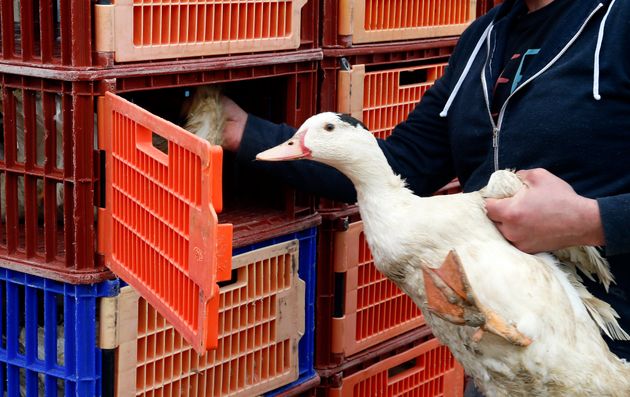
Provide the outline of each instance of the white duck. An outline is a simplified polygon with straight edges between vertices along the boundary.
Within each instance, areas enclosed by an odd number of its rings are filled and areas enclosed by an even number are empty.
[[[503,238],[485,213],[484,197],[506,197],[524,186],[512,172],[502,171],[493,174],[487,187],[480,192],[423,198],[414,195],[399,176],[395,175],[371,133],[353,118],[332,113],[322,113],[308,119],[288,142],[258,154],[258,160],[283,160],[307,158],[336,167],[354,183],[366,237],[379,270],[396,283],[422,310],[435,335],[446,344],[486,396],[630,396],[630,366],[610,352],[601,335],[600,330],[616,338],[628,339],[628,335],[617,325],[615,312],[610,306],[590,295],[577,276],[575,264],[588,273],[596,273],[605,285],[612,280],[606,263],[593,248],[575,248],[557,253],[568,261],[562,264],[551,254],[529,255],[518,250]]]

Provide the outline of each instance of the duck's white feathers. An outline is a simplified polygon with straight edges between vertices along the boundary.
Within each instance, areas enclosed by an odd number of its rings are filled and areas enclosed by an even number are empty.
[[[196,89],[188,112],[186,123],[183,128],[214,145],[221,145],[222,141],[222,133],[225,122],[225,116],[221,101],[221,94],[220,89],[214,86],[201,86]]]
[[[630,367],[611,353],[600,334],[599,326],[614,336],[623,336],[616,327],[610,328],[615,313],[588,293],[570,266],[560,267],[555,257],[548,254],[531,255],[521,252],[504,239],[485,213],[484,197],[510,196],[510,191],[522,187],[522,182],[509,174],[507,188],[493,186],[492,178],[489,187],[480,192],[422,198],[413,195],[394,174],[382,152],[369,132],[346,124],[334,113],[316,115],[303,125],[304,145],[311,151],[313,159],[335,167],[348,176],[356,188],[366,238],[373,254],[376,267],[407,293],[422,310],[435,335],[450,348],[487,397],[500,396],[520,397],[543,396],[630,396]],[[427,306],[421,262],[438,268],[450,250],[457,251],[465,273],[478,301],[514,326],[533,341],[528,347],[518,347],[497,336],[487,333],[478,341],[471,337],[477,328],[452,324],[432,315]],[[339,130],[322,129],[328,123],[335,123]]]
[[[577,272],[575,266],[563,264],[561,261],[558,265],[566,274],[572,286],[577,292],[582,302],[595,322],[599,327],[610,339],[630,341],[630,336],[626,331],[622,329],[617,320],[619,317],[618,313],[607,303],[593,296],[586,288],[582,282],[581,278]]]
[[[610,284],[614,282],[614,278],[610,270],[608,262],[603,258],[595,247],[587,246],[577,246],[553,251],[553,253],[561,262],[573,265],[591,280],[595,281],[595,276],[603,285],[607,292]]]
[[[387,212],[387,217],[374,213],[373,209],[383,206],[366,197],[359,202],[368,242],[375,252],[375,262],[381,271],[397,283],[423,310],[436,335],[449,347],[471,375],[484,380],[479,386],[490,396],[580,396],[603,395],[620,396],[630,394],[630,380],[619,381],[619,392],[611,392],[605,381],[591,379],[588,386],[571,381],[578,377],[588,378],[600,373],[603,359],[610,362],[609,370],[617,376],[627,376],[630,371],[610,353],[599,333],[598,326],[611,336],[626,335],[617,324],[611,307],[591,295],[580,283],[576,284],[576,274],[569,267],[561,267],[551,254],[527,255],[506,242],[485,215],[482,196],[476,192],[452,196],[394,201],[392,197],[386,196],[388,207],[396,210]],[[457,251],[471,286],[479,301],[516,326],[518,330],[534,341],[527,349],[515,347],[496,336],[487,334],[478,344],[472,341],[473,328],[457,326],[431,315],[427,309],[426,298],[421,288],[423,282],[419,264],[421,259],[438,268],[451,248]],[[400,213],[398,220],[392,212]]]

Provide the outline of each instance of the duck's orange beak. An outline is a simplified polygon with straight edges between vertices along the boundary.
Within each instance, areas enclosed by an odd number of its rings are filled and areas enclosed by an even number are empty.
[[[312,152],[304,144],[304,137],[307,131],[299,130],[292,138],[279,145],[257,154],[256,159],[263,161],[278,161],[293,160],[309,158]]]

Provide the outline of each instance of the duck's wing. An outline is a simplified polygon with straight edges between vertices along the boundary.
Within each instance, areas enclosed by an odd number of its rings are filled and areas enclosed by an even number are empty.
[[[630,336],[622,329],[617,320],[619,316],[615,310],[607,303],[597,298],[591,294],[583,284],[581,279],[577,272],[576,267],[570,264],[559,264],[558,267],[567,274],[568,280],[575,289],[588,312],[591,317],[602,331],[611,339],[622,340],[626,341],[630,340]]]
[[[517,193],[521,189],[525,186],[520,177],[511,170],[499,170],[491,174],[488,184],[482,189],[479,192],[483,198],[487,198],[502,199],[511,197]]]
[[[595,281],[594,276],[601,282],[607,291],[611,283],[615,281],[611,271],[607,260],[603,258],[595,247],[589,246],[576,246],[551,252],[560,262],[574,266],[590,279]]]
[[[503,338],[514,345],[525,347],[532,343],[531,339],[521,333],[510,323],[489,308],[480,303],[471,287],[459,257],[455,251],[450,251],[440,268],[433,268],[421,263],[428,308],[431,313],[453,324],[480,327],[475,335],[475,339],[480,339],[485,331],[492,333]]]

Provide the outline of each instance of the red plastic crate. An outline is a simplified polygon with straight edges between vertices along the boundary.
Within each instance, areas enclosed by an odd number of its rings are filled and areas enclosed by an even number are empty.
[[[216,347],[218,330],[216,320],[219,301],[218,282],[230,278],[232,224],[218,224],[216,212],[222,209],[222,189],[221,178],[222,150],[173,125],[110,93],[106,93],[99,103],[99,147],[106,152],[105,194],[108,206],[99,212],[99,251],[104,254],[107,266],[136,289],[167,318],[199,352]],[[152,134],[157,134],[168,141],[168,153],[164,153],[152,145]]]
[[[141,1],[90,2],[83,0],[69,0],[62,2],[43,0],[36,2],[29,0],[2,0],[0,11],[1,31],[0,62],[28,65],[80,68],[111,65],[120,62],[214,56],[224,54],[317,48],[319,4],[316,0],[250,1],[233,1],[228,3],[195,1],[189,2],[175,0],[157,3]]]
[[[350,47],[367,43],[386,42],[393,42],[405,40],[453,36],[459,35],[477,16],[476,0],[416,0],[404,1],[374,0],[343,0],[338,2],[330,0],[324,0],[322,7],[323,13],[323,47]]]
[[[117,87],[103,82],[66,82],[55,80],[3,74],[3,111],[5,158],[0,164],[0,174],[5,176],[7,214],[0,236],[0,265],[66,282],[91,283],[113,276],[103,265],[103,257],[96,251],[95,240],[99,239],[101,252],[107,254],[107,263],[127,262],[132,270],[115,269],[144,293],[155,293],[152,301],[199,351],[216,343],[216,282],[229,276],[229,255],[222,254],[229,246],[231,239],[217,224],[208,200],[212,197],[218,210],[221,184],[210,189],[210,161],[220,165],[219,158],[198,152],[207,145],[194,143],[191,135],[179,129],[182,137],[165,132],[165,125],[176,130],[175,126],[137,107],[119,107],[117,119],[107,119],[101,110],[100,139],[102,149],[111,149],[105,138],[125,136],[135,128],[140,139],[130,147],[117,153],[124,164],[120,172],[105,166],[109,173],[104,181],[117,184],[118,190],[102,190],[100,168],[102,156],[112,156],[111,150],[101,154],[94,148],[94,101],[105,89]],[[228,81],[237,74],[244,83],[260,81],[256,77],[272,77],[275,71],[281,70],[280,76],[268,79],[275,85],[274,97],[303,99],[278,107],[276,117],[299,122],[312,113],[315,70],[312,61],[302,65],[260,66],[240,69],[230,73],[219,70],[144,77],[143,88],[184,87],[205,82]],[[312,213],[312,207],[299,208],[293,200],[289,205],[278,201],[278,214],[295,221]],[[114,228],[101,218],[96,231],[95,206],[104,203],[113,211],[109,219],[127,227],[126,231],[113,232]],[[171,138],[168,156],[151,146],[151,137],[154,132]],[[133,75],[115,80],[137,100],[139,80]],[[20,155],[17,144],[20,140],[15,121],[18,113],[23,114],[24,153]],[[18,188],[23,179],[25,208],[23,221],[18,210]],[[177,171],[177,159],[181,159],[189,180],[166,171]],[[57,186],[63,186],[64,196],[62,210],[57,208]],[[21,90],[23,104],[20,113],[12,90]],[[115,133],[104,130],[115,121],[122,128]],[[63,153],[64,164],[74,165],[63,169],[58,164],[57,153]],[[168,273],[152,270],[155,262],[168,269]],[[153,90],[153,105],[165,104]],[[42,220],[38,220],[37,207],[44,201]],[[113,251],[101,243],[117,241]],[[168,107],[173,110],[176,98],[169,96]],[[188,214],[196,212],[200,217],[186,215],[185,205],[189,206]],[[130,243],[137,243],[141,249],[130,249]],[[171,156],[175,162],[172,168],[167,162]],[[138,170],[147,173],[151,178],[141,176]],[[45,155],[40,159],[40,147]],[[284,234],[276,228],[273,233]]]
[[[95,261],[95,226],[94,211],[98,177],[99,163],[95,150],[94,98],[98,89],[94,82],[68,82],[0,74],[2,94],[3,149],[0,161],[0,179],[3,184],[0,194],[2,198],[2,215],[0,231],[0,266],[72,283],[93,283],[112,276],[104,266]]]
[[[405,97],[418,87],[428,87],[444,71],[434,68],[441,68],[448,60],[456,44],[457,39],[441,39],[393,45],[372,45],[361,48],[343,49],[325,49],[321,66],[323,73],[321,81],[320,100],[317,111],[343,111],[362,118],[364,108],[383,98],[389,98],[392,105],[411,100]],[[385,87],[386,93],[375,84],[377,79],[388,78],[391,85]],[[361,95],[347,92],[351,83],[352,89],[360,91]],[[418,101],[425,90],[421,90],[414,94]],[[398,114],[396,118],[401,122],[407,114]],[[370,81],[374,85],[367,85]]]
[[[112,52],[116,62],[123,62],[250,52],[296,49],[301,45],[300,29],[301,15],[307,0],[284,0],[278,1],[266,0],[253,2],[240,0],[227,2],[193,2],[174,0],[159,3],[118,0],[110,5],[95,5],[96,50],[100,52]]]
[[[440,345],[436,338],[431,338],[417,345],[392,356],[380,360],[365,368],[361,368],[355,371],[344,371],[338,385],[328,388],[320,388],[318,395],[322,397],[402,396],[435,397],[463,397],[464,385],[464,375],[462,367],[457,363],[447,347]]]
[[[317,267],[316,328],[316,344],[315,367],[322,373],[336,371],[359,354],[384,342],[394,340],[409,331],[421,328],[425,321],[420,311],[407,295],[381,274],[374,266],[369,249],[362,235],[362,224],[356,207],[342,212],[323,214],[319,233]]]
[[[241,98],[246,109],[275,121],[298,125],[315,112],[317,63],[313,61],[290,62],[284,58],[280,64],[265,65],[256,60],[250,65],[225,69],[223,64],[213,64],[213,69],[177,71],[178,67],[163,68],[158,66],[144,69],[142,74],[128,69],[115,80],[99,80],[103,75],[98,71],[82,76],[97,81],[66,81],[1,73],[2,93],[1,112],[5,150],[0,150],[0,197],[9,209],[7,218],[0,225],[0,266],[70,283],[92,283],[113,277],[96,251],[96,235],[95,206],[101,205],[100,185],[101,155],[95,147],[95,101],[106,89],[123,94],[139,103],[142,94],[152,100],[145,107],[158,113],[163,110],[176,113],[185,92],[196,85],[220,83],[244,93],[260,90],[258,98]],[[298,219],[313,213],[313,204],[295,192],[276,186],[267,186],[272,189],[258,192],[270,197],[265,204],[275,206],[279,216],[283,214]],[[251,192],[231,192],[227,189],[226,208],[235,207],[235,203]],[[226,173],[226,185],[238,186],[239,173]],[[19,201],[24,202],[24,216],[20,217],[17,210]],[[270,110],[264,106],[268,98],[276,105]],[[10,150],[18,141],[23,142],[18,150]],[[27,99],[19,103],[16,94]],[[63,199],[59,199],[57,191],[63,192]],[[159,99],[166,94],[168,102]]]
[[[337,280],[343,280],[343,287],[335,290],[344,294],[335,298],[343,300],[343,311],[332,318],[332,340],[331,351],[333,355],[350,356],[366,348],[395,337],[405,332],[425,324],[423,316],[416,304],[392,282],[376,269],[364,235],[362,221],[349,223],[347,229],[335,232],[332,237],[334,256],[333,269]]]
[[[432,64],[374,71],[366,71],[365,65],[353,65],[350,70],[339,70],[338,85],[338,112],[347,113],[362,121],[373,134],[379,138],[383,139],[390,135],[393,128],[405,119],[421,99],[423,95],[444,72],[447,62],[441,62]]]
[[[117,358],[117,396],[177,396],[181,395],[216,396],[247,396],[260,395],[298,379],[298,342],[304,333],[305,317],[305,284],[298,276],[298,240],[290,240],[233,256],[233,276],[229,282],[222,283],[219,296],[219,337],[217,349],[199,356],[166,319],[142,298],[131,303],[120,317],[124,319]],[[237,231],[243,226],[236,224]]]

